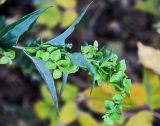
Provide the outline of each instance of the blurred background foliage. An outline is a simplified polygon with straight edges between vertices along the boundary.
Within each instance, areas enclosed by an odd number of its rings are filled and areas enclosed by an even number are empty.
[[[94,1],[84,18],[73,33],[66,41],[73,44],[73,51],[78,51],[83,42],[87,41],[91,44],[96,39],[99,41],[100,47],[113,50],[121,58],[125,58],[127,65],[127,75],[132,79],[133,85],[131,91],[131,97],[124,100],[124,104],[126,108],[123,113],[122,119],[113,126],[160,126],[160,50],[160,0],[94,0]],[[19,55],[11,66],[0,66],[0,125],[5,126],[107,126],[102,120],[101,116],[105,113],[105,110],[103,102],[106,99],[110,99],[115,92],[114,88],[104,84],[101,88],[95,87],[91,96],[90,95],[90,80],[83,71],[81,71],[69,77],[69,82],[66,86],[65,90],[60,98],[60,118],[57,117],[54,110],[54,104],[48,89],[35,69],[35,67],[28,58],[23,55],[25,54],[19,54]],[[48,6],[54,6],[48,10],[39,18],[37,23],[26,37],[20,42],[26,46],[34,45],[37,38],[47,40],[56,36],[64,31],[77,17],[85,5],[91,2],[91,0],[8,0],[0,0],[0,28],[2,29],[4,26],[13,22],[19,18],[37,9]],[[56,85],[58,92],[60,89],[61,83],[60,80]]]

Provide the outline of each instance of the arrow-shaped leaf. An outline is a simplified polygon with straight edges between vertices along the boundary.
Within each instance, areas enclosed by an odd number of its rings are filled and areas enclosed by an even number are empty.
[[[63,78],[62,85],[60,92],[60,94],[62,94],[64,90],[65,86],[67,82],[68,76],[68,74],[63,74]]]
[[[87,68],[88,70],[92,75],[92,83],[91,92],[89,93],[92,93],[93,87],[94,89],[95,81],[95,75],[96,73],[94,68],[92,64],[80,53],[70,53],[69,56],[73,64],[82,68]]]
[[[61,45],[65,45],[65,40],[68,36],[69,38],[69,36],[74,30],[76,26],[80,21],[86,12],[89,7],[91,3],[89,5],[85,7],[83,11],[80,15],[74,22],[67,30],[57,37],[45,43],[47,44],[56,45],[56,46]]]
[[[0,31],[0,46],[6,48],[12,47],[12,46],[16,45],[22,35],[30,29],[30,28],[36,21],[41,14],[49,8],[48,6],[47,8],[41,9],[30,14],[25,16],[14,23],[12,24],[7,26]]]
[[[39,60],[35,59],[37,58],[32,57],[29,55],[25,53],[33,62],[40,73],[42,77],[45,81],[48,86],[49,89],[52,95],[54,102],[54,104],[57,115],[59,115],[58,98],[57,99],[56,89],[54,83],[54,82],[51,72],[45,68],[45,61]]]

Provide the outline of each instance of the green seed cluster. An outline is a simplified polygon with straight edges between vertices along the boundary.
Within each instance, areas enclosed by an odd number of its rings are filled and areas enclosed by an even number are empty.
[[[120,92],[120,95],[115,95],[111,101],[105,101],[106,113],[103,117],[105,121],[106,122],[110,124],[114,123],[112,122],[118,120],[121,114],[121,112],[122,106],[121,106],[123,98],[126,96],[124,95],[130,96],[131,80],[129,79],[128,78],[125,73],[126,67],[126,65],[125,60],[122,60],[118,61],[118,56],[110,51],[109,50],[101,51],[98,50],[98,43],[96,40],[93,45],[90,45],[82,46],[81,49],[82,54],[89,60],[94,67],[96,72],[96,78],[95,78],[99,86],[102,86],[103,82],[107,82],[107,84],[112,84],[116,90]]]
[[[15,57],[15,51],[10,49],[6,50],[5,48],[5,50],[1,48],[0,49],[0,64],[12,64],[12,61]]]
[[[69,74],[77,72],[79,69],[80,68],[73,64],[72,63],[69,57],[67,56],[68,52],[67,48],[62,46],[57,47],[55,46],[43,44],[42,44],[37,47],[33,47],[25,48],[25,51],[32,56],[34,56],[39,60],[41,60],[46,61],[45,66],[47,69],[52,71],[53,73],[53,77],[54,79],[58,79],[61,78],[63,73],[65,74]]]
[[[103,117],[105,122],[108,124],[113,125],[113,122],[119,120],[120,120],[122,112],[121,113],[122,109],[122,103],[121,103],[123,99],[123,97],[121,95],[117,94],[116,95],[115,94],[110,102],[110,100],[106,100],[104,103],[106,108],[106,113]]]
[[[107,82],[107,84],[112,84],[114,87],[119,93],[113,96],[112,100],[107,100],[103,103],[105,103],[106,111],[105,115],[103,117],[105,122],[109,124],[113,124],[113,122],[119,120],[121,116],[123,103],[122,104],[123,99],[126,95],[130,96],[131,81],[127,76],[125,73],[126,69],[126,65],[125,60],[122,60],[118,61],[118,56],[111,51],[107,50],[99,50],[98,47],[98,43],[96,40],[93,45],[89,45],[81,46],[81,52],[84,57],[92,64],[94,68],[96,73],[95,78],[99,86],[102,86],[103,82]],[[77,72],[79,69],[79,67],[73,64],[69,56],[68,48],[71,48],[71,45],[65,46],[55,46],[43,44],[41,44],[36,47],[33,47],[25,48],[25,51],[32,56],[36,57],[38,60],[42,60],[45,61],[45,67],[53,72],[53,77],[54,79],[58,79],[63,76],[61,75],[64,74],[69,74]]]

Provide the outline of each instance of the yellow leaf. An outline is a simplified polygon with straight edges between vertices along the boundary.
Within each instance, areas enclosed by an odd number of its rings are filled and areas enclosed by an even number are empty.
[[[79,121],[81,126],[100,126],[99,122],[96,121],[90,114],[82,112],[83,113],[80,113],[79,117],[78,115],[78,119]]]
[[[67,125],[73,122],[77,119],[78,115],[78,109],[76,104],[74,103],[76,102],[67,102],[62,108],[60,111],[60,121],[65,125]]]
[[[65,11],[62,17],[61,23],[61,27],[65,28],[71,25],[78,16],[77,12],[73,9],[72,9]]]
[[[54,27],[60,22],[61,18],[61,11],[57,8],[59,7],[54,6],[53,7],[49,9],[44,13],[40,16],[37,22],[37,23],[45,25],[49,27],[49,28],[53,28]]]
[[[52,105],[54,104],[53,99],[49,90],[47,86],[46,85],[42,85],[41,88],[41,92],[43,99],[44,102],[45,100],[46,104],[53,106]]]
[[[141,10],[141,11],[149,13],[153,15],[158,16],[160,15],[159,11],[160,11],[159,7],[157,5],[157,0],[144,0],[146,1],[142,0],[138,0],[135,5],[135,9]]]
[[[130,97],[125,97],[124,102],[123,100],[124,103],[129,105],[129,107],[123,108],[127,110],[130,109],[135,109],[136,108],[144,105],[147,104],[147,95],[146,94],[144,85],[140,84],[138,84],[134,83],[131,88],[131,89],[130,93],[131,91]]]
[[[133,84],[131,88],[131,94],[129,100],[130,98],[131,103],[133,106],[131,107],[136,106],[137,106],[137,107],[145,105],[147,102],[147,98],[144,85],[140,84]]]
[[[87,89],[85,92],[85,93],[87,100],[87,106],[93,111],[99,113],[105,113],[105,111],[104,100],[111,99],[111,98],[113,94],[113,88],[110,88],[110,86],[106,86],[106,84],[102,84],[104,85],[100,88],[101,87],[95,87],[93,90],[92,94],[90,96],[90,89]]]
[[[149,106],[153,109],[159,108],[160,106],[160,77],[154,72],[148,69],[144,69],[144,82],[143,82],[145,85],[146,90],[148,98],[148,102]]]
[[[57,5],[58,5],[65,8],[75,8],[77,3],[77,1],[75,0],[56,0]]]
[[[65,86],[65,88],[62,94],[62,99],[67,102],[68,101],[73,101],[75,98],[76,100],[76,98],[78,95],[78,87],[74,85],[72,85],[69,83],[68,82]],[[58,86],[57,85],[58,89],[59,93],[62,85],[62,82],[61,82],[57,84]]]
[[[160,50],[155,49],[151,47],[143,45],[142,43],[138,43],[138,54],[140,62],[147,68],[151,69],[157,73],[160,74],[160,64],[159,66],[160,62]]]
[[[34,106],[34,112],[36,113],[37,117],[39,117],[41,119],[48,119],[50,115],[50,107],[46,104],[44,103],[46,102],[40,101],[36,102],[36,104]]]
[[[127,123],[125,126],[152,126],[153,118],[153,116],[151,112],[147,111],[142,111],[132,117]]]
[[[45,39],[50,39],[54,37],[52,36],[54,36],[52,31],[50,30],[45,30],[41,31],[38,35],[38,37]]]

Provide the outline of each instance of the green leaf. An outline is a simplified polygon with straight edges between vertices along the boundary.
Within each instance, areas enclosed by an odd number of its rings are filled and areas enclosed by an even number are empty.
[[[124,72],[120,71],[114,74],[113,75],[110,79],[111,84],[112,83],[116,83],[121,81],[125,75]]]
[[[8,64],[9,62],[9,58],[5,56],[4,56],[0,58],[0,64]]]
[[[59,45],[63,45],[64,47],[65,43],[66,37],[67,39],[74,30],[76,26],[80,21],[86,12],[90,5],[90,4],[86,7],[85,8],[81,14],[74,22],[67,30],[57,37],[50,40],[51,41],[45,42],[49,44],[58,46]]]
[[[0,31],[0,46],[6,48],[12,47],[12,46],[16,45],[22,35],[29,30],[31,26],[35,23],[38,17],[45,11],[50,7],[46,7],[48,8],[41,9],[30,14],[20,19],[14,23],[10,25],[7,26]]]
[[[117,71],[121,71],[125,72],[126,68],[126,65],[125,60],[121,60],[121,62],[120,60],[117,66]]]
[[[56,50],[54,51],[50,54],[50,58],[54,61],[59,61],[57,60],[61,59],[61,54],[60,50]]]
[[[58,69],[57,69],[53,71],[53,75],[54,79],[58,79],[62,76],[62,72]]]
[[[82,68],[87,68],[89,72],[92,72],[90,73],[95,74],[95,70],[92,64],[80,53],[71,53],[67,55],[70,57],[70,58],[73,64]]]
[[[38,60],[34,57],[32,57],[29,55],[24,51],[24,52],[33,62],[37,68],[40,73],[42,77],[45,81],[48,86],[49,89],[52,95],[54,101],[54,105],[57,115],[59,115],[58,98],[57,99],[56,89],[54,84],[54,80],[53,80],[51,72],[45,68],[45,61],[39,60]]]
[[[45,67],[49,70],[52,70],[56,69],[56,65],[53,61],[49,60],[45,63]]]

